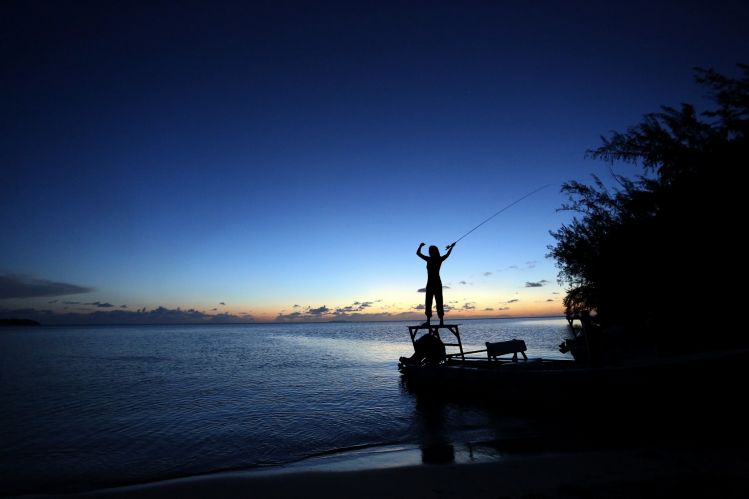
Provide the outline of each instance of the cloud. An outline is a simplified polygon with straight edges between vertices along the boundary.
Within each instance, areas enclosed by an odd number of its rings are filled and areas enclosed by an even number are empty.
[[[518,266],[516,265],[512,265],[507,268],[511,269],[518,269]]]
[[[497,311],[503,311],[510,310],[510,307],[501,307],[497,308]]]
[[[421,288],[417,290],[417,292],[422,293],[426,293],[426,288]],[[443,284],[442,289],[450,289],[450,287],[446,285],[444,285]]]
[[[393,313],[388,312],[366,313],[357,312],[353,313],[331,314],[327,315],[326,319],[337,320],[367,321],[388,320],[417,320],[424,315],[413,311]],[[279,313],[275,319],[276,322],[320,322],[322,318],[318,315],[310,315],[307,311],[316,309],[309,309],[304,312],[297,311],[287,314]]]
[[[275,321],[280,322],[286,322],[293,321],[300,322],[304,321],[317,322],[323,319],[338,320],[348,319],[365,320],[371,315],[375,321],[378,318],[389,318],[390,314],[384,313],[363,313],[369,308],[374,306],[375,301],[357,301],[345,306],[329,307],[325,305],[315,308],[308,306],[303,309],[288,313],[283,310],[277,314]],[[295,304],[291,308],[299,309],[301,305]]]
[[[51,297],[87,293],[93,291],[93,288],[86,287],[67,283],[51,281],[43,279],[35,279],[24,275],[12,274],[0,275],[0,299],[18,298]]]
[[[220,302],[219,304],[223,306],[227,305],[224,303],[226,302]]]
[[[84,304],[82,305],[90,305],[95,306],[99,308],[111,308],[113,307],[112,303],[95,301],[95,302],[82,303]]]
[[[466,304],[465,302],[462,308],[464,310],[473,310],[476,308],[474,302],[467,302]]]
[[[66,305],[73,305],[94,306],[100,308],[111,308],[115,306],[108,302],[102,302],[98,301],[90,302],[68,301],[63,301],[59,303]],[[85,310],[85,307],[80,309]],[[68,307],[63,307],[66,308]]]
[[[557,295],[561,294],[560,293],[555,291],[556,292],[552,292],[552,294]]]
[[[291,307],[294,308],[300,308],[300,305],[299,304],[295,304]]]
[[[413,307],[416,310],[425,310],[425,304],[420,304]]]
[[[492,275],[492,273],[488,271],[484,272],[484,277],[490,277],[488,276]]]
[[[125,309],[129,307],[125,304],[124,304],[119,307]]]
[[[514,303],[519,301],[519,299],[512,299],[510,300],[509,300],[503,303],[508,304]]]
[[[486,307],[488,308],[484,308],[484,311],[492,311],[495,309],[491,307]]]
[[[371,307],[373,302],[369,301],[365,302],[354,301],[352,305],[350,305],[343,307],[336,308],[334,313],[338,315],[349,314],[351,313],[364,311],[367,308]]]
[[[546,302],[552,302],[556,300],[553,299],[547,299]]]
[[[316,308],[313,309],[311,308],[306,311],[309,314],[315,316],[320,316],[322,315],[330,312],[330,309],[324,305],[323,306]]]
[[[539,281],[535,282],[526,282],[524,286],[528,288],[541,287],[548,283],[548,281],[544,279],[544,280]]]
[[[533,260],[535,261],[529,261],[525,262],[526,265],[528,269],[531,269],[536,267],[537,263],[537,261]]]
[[[280,312],[276,318],[276,321],[294,320],[302,316],[302,312],[297,311],[286,314],[282,314]]]
[[[467,282],[463,280],[458,282],[460,283],[458,284],[465,285],[467,284]]]

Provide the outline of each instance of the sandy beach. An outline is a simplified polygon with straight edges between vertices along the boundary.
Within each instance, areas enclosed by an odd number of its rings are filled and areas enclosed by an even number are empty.
[[[749,492],[749,458],[742,447],[709,449],[677,446],[668,448],[650,448],[527,455],[501,458],[493,462],[473,464],[421,465],[351,471],[309,470],[258,472],[231,472],[90,492],[79,497],[231,497],[286,498],[298,497],[363,498],[398,497],[425,498],[464,497],[485,498],[656,497],[746,497]]]

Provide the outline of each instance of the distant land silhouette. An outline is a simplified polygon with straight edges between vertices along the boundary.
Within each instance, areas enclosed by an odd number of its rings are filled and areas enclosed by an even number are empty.
[[[0,319],[0,326],[38,326],[42,325],[38,322],[30,319],[10,318],[5,319]]]

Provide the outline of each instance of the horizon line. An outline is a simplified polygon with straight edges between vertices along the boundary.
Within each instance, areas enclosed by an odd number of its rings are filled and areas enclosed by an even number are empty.
[[[246,322],[175,322],[153,323],[82,323],[60,324],[48,324],[40,323],[39,327],[59,327],[100,326],[178,326],[176,325],[193,326],[203,325],[212,326],[239,325],[276,325],[283,324],[287,325],[294,324],[324,324],[347,323],[386,323],[419,321],[419,319],[385,319],[383,320],[371,319],[369,320],[337,320],[315,321],[270,321],[260,322],[256,321]],[[459,318],[458,320],[466,321],[485,320],[535,319],[554,318],[565,318],[564,314],[555,315],[521,316]]]

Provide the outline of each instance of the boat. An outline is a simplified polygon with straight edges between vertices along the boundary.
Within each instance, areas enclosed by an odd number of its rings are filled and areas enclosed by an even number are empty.
[[[588,355],[589,351],[588,339],[597,326],[592,320],[589,311],[583,311],[566,314],[566,318],[570,332],[570,337],[565,340],[558,346],[561,353],[570,353],[574,359],[580,362],[587,362],[590,360]]]
[[[490,402],[517,403],[540,405],[607,403],[623,404],[632,403],[693,403],[695,398],[723,396],[735,398],[735,381],[746,379],[746,368],[749,364],[749,350],[714,351],[668,357],[647,357],[618,364],[598,365],[572,360],[534,358],[522,359],[492,359],[489,355],[491,348],[467,352],[463,348],[458,325],[408,326],[415,352],[420,339],[416,337],[423,330],[427,330],[425,334],[441,339],[440,331],[448,330],[453,336],[444,346],[458,348],[452,353],[446,353],[441,360],[402,358],[398,366],[407,391],[476,398]],[[483,352],[484,358],[470,357]]]

